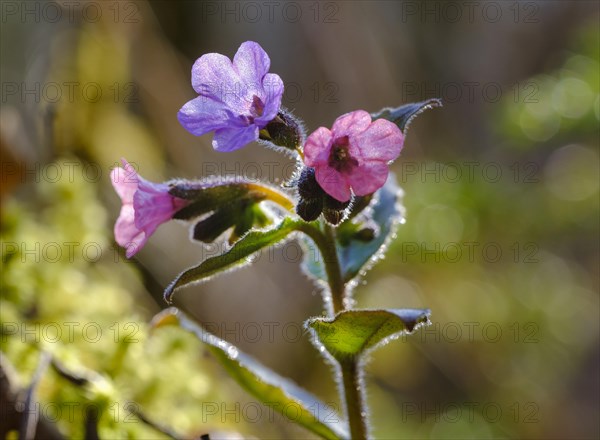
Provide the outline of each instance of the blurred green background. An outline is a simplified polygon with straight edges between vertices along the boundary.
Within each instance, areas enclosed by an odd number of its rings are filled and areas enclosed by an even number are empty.
[[[160,433],[128,415],[125,402],[134,401],[148,417],[188,438],[208,432],[214,437],[307,438],[311,435],[279,416],[255,415],[256,403],[229,379],[198,342],[180,330],[166,329],[150,334],[148,322],[164,305],[161,291],[177,273],[220,250],[189,243],[186,226],[176,222],[162,226],[135,258],[128,262],[111,237],[120,202],[109,184],[109,171],[122,156],[136,164],[144,177],[154,180],[239,174],[280,184],[294,170],[290,160],[256,145],[226,155],[212,151],[210,135],[195,139],[175,119],[179,108],[195,95],[190,84],[190,66],[202,53],[217,52],[232,57],[242,41],[257,40],[271,57],[271,69],[287,84],[283,103],[305,121],[309,132],[354,109],[373,110],[439,96],[446,106],[426,112],[411,126],[401,158],[392,166],[405,192],[406,223],[401,225],[388,254],[354,290],[358,307],[430,307],[433,326],[374,352],[365,377],[375,438],[450,438],[591,439],[599,437],[599,180],[600,58],[598,1],[492,2],[378,1],[336,2],[137,1],[71,2],[1,1],[2,292],[1,303],[3,369],[13,368],[13,386],[25,389],[45,349],[74,371],[96,371],[95,387],[81,389],[49,369],[39,383],[40,416],[70,439],[84,436],[84,405],[92,404],[102,410],[99,425],[100,438],[162,438]],[[329,402],[338,402],[330,371],[301,332],[302,321],[323,311],[319,292],[301,272],[297,245],[293,244],[262,254],[255,264],[179,293],[175,303],[216,333]],[[3,401],[3,426],[13,423]]]

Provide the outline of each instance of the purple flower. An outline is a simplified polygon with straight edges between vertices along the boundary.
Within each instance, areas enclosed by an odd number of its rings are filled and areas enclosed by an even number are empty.
[[[171,219],[176,212],[187,205],[189,201],[172,196],[168,192],[169,188],[168,184],[159,184],[150,182],[142,178],[126,160],[122,158],[123,168],[118,167],[113,169],[111,173],[111,181],[122,202],[122,207],[114,228],[115,239],[118,244],[126,249],[126,255],[129,259],[142,248],[148,239],[161,224]]]
[[[345,202],[351,199],[351,189],[356,196],[370,195],[385,184],[389,172],[388,164],[399,156],[403,145],[404,137],[400,129],[393,123],[384,119],[378,119],[372,122],[371,117],[366,111],[359,110],[340,116],[334,123],[331,130],[322,126],[309,136],[304,147],[304,161],[306,165],[315,169],[316,180],[325,192],[339,201]]]
[[[232,61],[224,55],[213,53],[205,54],[196,61],[192,68],[192,86],[200,96],[186,103],[178,113],[178,120],[188,131],[197,136],[214,131],[213,146],[216,151],[229,152],[240,148],[259,138],[259,130],[276,117],[280,107],[284,87],[281,79],[277,74],[268,73],[270,66],[270,59],[258,43],[247,41],[240,46]]]

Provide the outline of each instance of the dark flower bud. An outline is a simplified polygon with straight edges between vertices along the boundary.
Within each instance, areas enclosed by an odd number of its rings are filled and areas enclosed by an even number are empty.
[[[317,199],[307,200],[301,200],[296,207],[296,212],[303,220],[308,221],[313,221],[317,219],[320,215],[323,209],[323,203],[322,199],[318,198]]]
[[[351,201],[342,202],[328,195],[326,195],[324,199],[324,204],[325,208],[332,210],[340,211],[344,211],[349,205]]]
[[[343,220],[344,216],[344,211],[340,211],[329,209],[328,210],[327,208],[323,210],[324,217],[328,223],[335,226],[339,224]]]
[[[193,239],[206,243],[209,243],[214,241],[224,232],[235,224],[236,218],[232,209],[221,209],[206,217],[195,225],[193,231]]]
[[[341,202],[330,196],[324,191],[315,178],[315,172],[314,168],[306,167],[301,170],[300,176],[296,181],[300,201],[296,208],[296,211],[300,217],[307,221],[312,221],[317,219],[322,211],[326,220],[333,225],[338,225],[345,217],[350,201]]]
[[[297,182],[298,190],[299,197],[303,200],[321,199],[324,197],[325,193],[316,180],[315,176],[315,172],[314,168],[305,167],[302,170],[299,178]]]
[[[326,194],[324,198],[324,206],[323,213],[325,218],[329,223],[333,225],[337,225],[342,222],[345,217],[345,212],[351,201],[341,202],[334,198]]]
[[[304,136],[303,129],[298,121],[289,113],[284,111],[280,111],[275,118],[268,123],[264,128],[260,130],[259,135],[260,139],[271,143],[276,146],[287,148],[293,150],[298,149],[302,144]]]

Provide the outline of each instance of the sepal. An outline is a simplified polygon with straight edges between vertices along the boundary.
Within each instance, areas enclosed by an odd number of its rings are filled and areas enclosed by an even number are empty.
[[[304,130],[300,121],[289,112],[281,110],[276,117],[267,124],[259,133],[259,139],[278,147],[282,147],[291,150],[299,150],[303,144],[305,136]]]
[[[181,181],[170,182],[169,194],[190,201],[188,205],[175,213],[174,218],[182,220],[193,220],[201,218],[193,227],[192,236],[194,240],[208,243],[212,242],[228,230],[233,229],[228,240],[231,245],[254,227],[261,228],[272,223],[272,216],[260,202],[273,197],[274,193],[283,196],[274,188],[268,187],[263,184],[259,185],[249,182],[232,181],[223,182]]]

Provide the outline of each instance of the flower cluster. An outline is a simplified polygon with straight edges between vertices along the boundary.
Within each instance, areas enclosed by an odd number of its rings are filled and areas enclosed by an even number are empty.
[[[327,222],[336,225],[343,221],[354,198],[373,194],[383,186],[388,178],[389,164],[399,156],[403,146],[404,136],[398,124],[382,117],[373,120],[372,115],[363,110],[352,111],[337,118],[330,129],[321,126],[306,138],[301,121],[280,107],[285,84],[277,74],[270,73],[270,58],[258,43],[249,41],[242,44],[232,60],[223,55],[215,53],[205,54],[194,63],[191,74],[193,90],[199,95],[182,106],[177,116],[183,127],[197,137],[214,131],[212,143],[215,150],[225,152],[237,150],[257,140],[275,147],[295,151],[299,167],[298,177],[289,185],[297,188],[294,211],[305,221],[315,221],[322,213]],[[124,168],[113,169],[112,178],[113,184],[123,203],[120,215],[114,228],[117,244],[127,248],[127,256],[131,257],[141,248],[159,225],[178,216],[179,212],[199,201],[176,197],[171,184],[158,184],[149,182],[140,177],[127,162],[123,161]],[[239,220],[229,218],[221,229],[213,228],[208,235],[211,239],[225,228],[236,224],[236,230],[246,231],[264,217],[255,206],[262,197],[254,197],[250,206],[246,201],[233,210],[220,209],[221,217],[213,216],[209,222],[218,223],[233,212],[245,219]],[[268,199],[275,189],[267,189],[264,198]],[[200,224],[208,224],[205,217]]]

